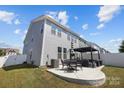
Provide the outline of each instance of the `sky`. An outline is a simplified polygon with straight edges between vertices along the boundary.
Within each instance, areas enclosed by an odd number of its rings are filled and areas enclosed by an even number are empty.
[[[111,52],[116,53],[118,52],[118,49],[122,41],[123,39],[124,41],[124,6],[118,6],[120,5],[112,6],[101,6],[89,5],[91,6],[86,5],[76,6],[77,5],[71,6],[72,5],[64,6],[66,5],[60,6],[48,6],[42,5],[38,6],[38,5],[33,6],[29,5],[25,6],[24,5],[18,6],[20,5],[12,6],[2,6],[1,4],[0,9],[0,47],[10,47],[23,49],[23,41],[27,32],[31,21],[35,18],[41,15],[43,15],[45,14],[53,18],[60,23],[65,26],[69,28],[73,31],[77,33],[81,37],[87,40],[88,41],[93,42],[97,44],[102,47]]]

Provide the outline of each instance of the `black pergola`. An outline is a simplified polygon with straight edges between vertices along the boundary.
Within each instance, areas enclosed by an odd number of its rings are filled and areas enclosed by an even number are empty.
[[[93,62],[93,52],[97,51],[98,53],[98,58],[100,61],[100,55],[99,50],[96,49],[92,47],[84,47],[80,48],[71,49],[74,50],[76,52],[80,52],[81,53],[81,57],[82,57],[82,53],[86,52],[90,52],[91,54],[91,62]]]

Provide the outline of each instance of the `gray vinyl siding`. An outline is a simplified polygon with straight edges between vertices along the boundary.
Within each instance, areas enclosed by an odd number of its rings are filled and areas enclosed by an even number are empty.
[[[48,19],[41,19],[43,20],[33,21],[32,21],[29,27],[28,32],[25,39],[24,44],[23,53],[27,55],[27,62],[30,63],[31,63],[32,60],[34,63],[34,65],[41,66],[45,66],[47,62],[50,66],[51,60],[52,59],[58,59],[58,47],[61,47],[62,49],[62,60],[63,58],[63,48],[66,48],[67,50],[67,59],[71,58],[70,57],[70,53],[69,49],[71,49],[71,37],[69,41],[68,38],[68,34],[72,37],[76,38],[76,43],[74,40],[73,47],[73,48],[77,48],[87,46],[85,42],[78,36],[73,34],[72,32],[66,31],[66,30],[62,28],[57,25],[55,25],[59,27],[58,28],[62,29],[61,33],[61,37],[60,37],[56,34],[57,35],[53,35],[51,32],[52,28],[52,25],[51,24],[55,24],[51,22],[49,25],[48,22],[47,24]],[[42,33],[41,34],[42,23],[44,28],[44,29]],[[32,50],[32,59],[30,59],[30,56]],[[78,55],[80,55],[79,52]],[[33,37],[33,42],[32,40]]]
[[[62,60],[63,58],[63,48],[66,48],[67,50],[67,59],[71,58],[70,57],[70,54],[69,49],[71,49],[71,39],[70,42],[67,38],[68,33],[69,34],[77,39],[76,42],[77,40],[76,44],[74,41],[74,48],[78,48],[79,47],[79,43],[83,44],[82,45],[82,47],[86,45],[78,39],[78,38],[67,32],[63,30],[62,32],[61,30],[61,37],[58,37],[57,33],[56,35],[55,35],[51,33],[52,27],[50,24],[45,23],[45,30],[44,28],[45,31],[44,36],[45,34],[44,41],[44,46],[43,53],[43,57],[42,61],[43,59],[43,64],[41,65],[45,65],[47,61],[50,66],[51,59],[58,59],[58,47],[62,47]],[[49,57],[46,56],[49,55]]]
[[[41,27],[43,26],[41,26],[43,23],[43,21],[39,21],[37,22],[31,23],[30,27],[29,28],[28,33],[26,37],[27,37],[25,41],[24,48],[24,54],[27,54],[27,62],[30,63],[32,62],[30,61],[32,61],[35,63],[33,64],[39,66],[41,61],[42,46],[43,35],[43,31],[41,34]],[[32,59],[30,59],[30,54],[32,50]],[[32,40],[33,37],[33,42]]]

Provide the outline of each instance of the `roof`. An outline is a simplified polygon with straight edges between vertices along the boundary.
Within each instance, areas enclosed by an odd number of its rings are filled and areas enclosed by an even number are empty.
[[[58,26],[68,32],[79,38],[81,40],[82,40],[87,43],[87,41],[82,38],[76,33],[71,30],[67,27],[61,24],[49,16],[47,15],[42,15],[38,17],[33,20],[32,19],[32,23],[40,21],[44,19],[46,19]]]
[[[80,48],[77,48],[73,49],[74,51],[81,52],[89,52],[94,51],[98,51],[98,50],[92,47],[84,47]]]

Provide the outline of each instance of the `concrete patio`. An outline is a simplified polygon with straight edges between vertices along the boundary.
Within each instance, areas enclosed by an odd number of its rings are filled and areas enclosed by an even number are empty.
[[[47,70],[49,72],[67,81],[74,83],[76,83],[84,85],[101,86],[100,85],[104,84],[106,77],[105,79],[105,74],[100,70],[105,66],[101,66],[96,68],[90,68],[84,67],[81,69],[82,68],[78,68],[78,71],[67,71],[64,69],[62,69],[62,66],[59,66],[59,68],[51,68]]]

